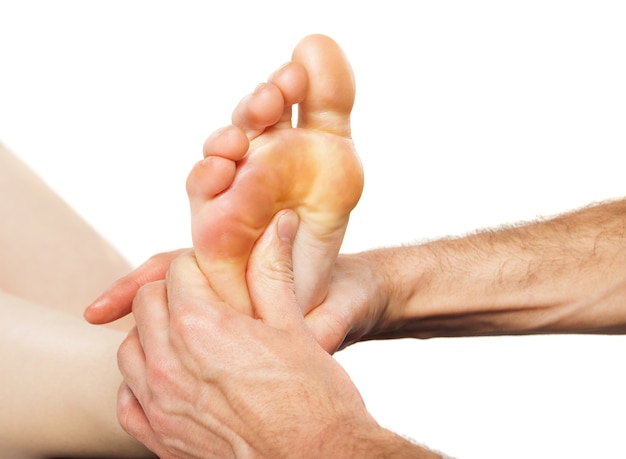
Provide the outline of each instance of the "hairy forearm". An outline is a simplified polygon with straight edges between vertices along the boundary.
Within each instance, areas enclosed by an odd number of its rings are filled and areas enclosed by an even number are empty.
[[[311,457],[338,458],[402,458],[425,459],[443,459],[445,456],[412,442],[393,432],[383,428],[376,424],[364,423],[360,426],[348,423],[338,425],[334,424],[321,435],[316,442],[318,449],[310,451]]]
[[[626,200],[596,205],[552,219],[515,227],[482,232],[461,238],[441,240],[418,246],[379,250],[366,255],[377,260],[388,302],[379,323],[365,338],[457,336],[540,333],[626,333]]]
[[[363,440],[358,444],[353,444],[346,449],[342,449],[335,451],[339,454],[335,456],[331,454],[323,457],[351,458],[354,457],[378,459],[383,458],[401,458],[424,459],[442,459],[444,456],[409,441],[391,432],[385,434]]]

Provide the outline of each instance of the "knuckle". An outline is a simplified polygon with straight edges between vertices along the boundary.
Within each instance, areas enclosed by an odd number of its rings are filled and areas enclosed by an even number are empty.
[[[126,338],[122,341],[118,348],[116,356],[117,356],[118,367],[123,374],[124,372],[126,361],[132,351],[133,344],[132,340],[136,339],[136,328],[133,328],[129,333]]]
[[[133,300],[133,310],[137,307],[150,301],[154,299],[156,295],[161,295],[165,288],[165,284],[164,281],[156,281],[147,283],[140,286],[137,291]]]
[[[129,422],[130,405],[128,401],[118,400],[117,407],[117,418],[119,423],[123,429],[127,432],[132,435],[133,431],[131,422]]]
[[[292,282],[294,279],[293,271],[292,267],[290,263],[284,260],[271,260],[266,263],[265,269],[265,274],[269,279],[285,282]]]
[[[157,391],[168,390],[174,381],[173,375],[177,374],[177,370],[175,367],[169,360],[162,358],[156,358],[147,366],[146,375],[147,382],[149,387],[156,388]]]

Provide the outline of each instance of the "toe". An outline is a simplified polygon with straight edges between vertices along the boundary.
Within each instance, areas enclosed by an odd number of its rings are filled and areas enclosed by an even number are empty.
[[[234,179],[236,171],[236,163],[229,159],[219,156],[208,156],[203,160],[196,163],[188,176],[186,185],[187,191],[192,207],[196,204],[202,204],[211,199],[228,188],[232,183]]]
[[[282,92],[285,105],[293,105],[301,102],[305,98],[308,80],[307,70],[301,65],[292,61],[282,66],[271,75],[268,81],[278,87]]]
[[[284,109],[281,117],[275,127],[280,128],[292,128],[292,107],[302,102],[305,97],[308,84],[308,77],[306,69],[301,64],[290,62],[281,67],[272,74],[268,81],[276,86],[280,89],[283,96],[284,104]]]
[[[277,86],[271,83],[262,83],[257,87],[253,93],[243,98],[232,113],[232,123],[242,129],[250,140],[261,134],[266,128],[275,124],[281,119],[284,109],[284,101],[282,92]]]
[[[203,154],[205,158],[212,156],[220,156],[235,161],[242,159],[247,152],[249,145],[248,139],[244,131],[234,124],[215,131],[208,137],[203,146]]]
[[[337,43],[330,38],[323,35],[311,35],[304,38],[296,47],[293,52],[292,61],[301,65],[306,69],[309,82],[305,97],[298,107],[299,112],[298,127],[327,131],[346,137],[350,137],[350,113],[354,104],[355,92],[355,82],[352,69],[347,58]]]

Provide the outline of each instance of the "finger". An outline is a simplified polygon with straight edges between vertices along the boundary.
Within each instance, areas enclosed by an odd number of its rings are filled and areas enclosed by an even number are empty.
[[[158,453],[155,449],[158,444],[157,438],[139,402],[130,388],[125,382],[122,382],[118,390],[117,405],[117,415],[118,421],[122,427],[126,432],[153,452]]]
[[[167,274],[166,279],[168,302],[171,316],[177,315],[179,317],[184,314],[204,314],[209,312],[213,309],[225,309],[230,307],[220,299],[219,295],[214,291],[209,282],[198,266],[195,256],[192,252],[188,252],[174,259]]]
[[[168,300],[170,325],[169,331],[171,343],[183,360],[186,356],[192,358],[195,351],[208,352],[212,347],[207,343],[215,337],[221,336],[240,314],[232,307],[223,301],[213,289],[210,283],[199,268],[194,254],[186,253],[174,260],[168,272],[166,281]]]
[[[149,395],[149,391],[147,385],[147,370],[145,356],[142,348],[140,344],[136,326],[130,332],[118,348],[117,355],[118,367],[125,383],[134,395],[139,401],[144,400],[145,404]]]
[[[292,245],[298,226],[298,216],[294,211],[286,210],[276,215],[264,233],[255,244],[249,262],[247,276],[247,281],[254,310],[256,315],[270,325],[281,329],[285,329],[297,324],[302,327],[303,321],[302,316],[295,297],[292,257]]]
[[[181,249],[175,251],[158,254],[152,257],[132,272],[116,281],[103,293],[86,308],[84,316],[87,321],[94,324],[103,324],[111,322],[124,316],[131,312],[133,298],[141,286],[152,281],[164,279],[166,271],[169,267],[172,260],[182,253],[190,249]]]
[[[169,347],[169,316],[168,301],[165,281],[161,280],[146,284],[139,289],[133,301],[132,309],[140,344],[148,364],[155,360],[161,360],[162,355],[168,351]]]
[[[348,321],[340,312],[328,307],[328,302],[310,311],[305,317],[305,322],[313,337],[323,349],[331,355],[337,351],[344,342],[347,334],[348,326]]]

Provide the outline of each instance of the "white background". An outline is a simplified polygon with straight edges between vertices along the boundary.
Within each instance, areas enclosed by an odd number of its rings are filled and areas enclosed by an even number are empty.
[[[624,194],[623,157],[626,151],[626,12],[619,2],[535,1],[516,2],[273,1],[172,2],[0,2],[0,139],[33,167],[135,265],[154,253],[189,245],[188,212],[184,186],[187,171],[200,156],[203,140],[212,130],[228,123],[233,105],[287,59],[299,38],[319,31],[335,38],[351,58],[358,84],[352,131],[366,171],[366,189],[352,219],[343,250],[348,252],[456,234],[549,215]],[[360,388],[368,406],[381,424],[460,458],[626,457],[624,426],[626,402],[623,337],[520,337],[510,338],[416,340],[359,344],[337,355]]]

